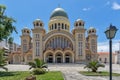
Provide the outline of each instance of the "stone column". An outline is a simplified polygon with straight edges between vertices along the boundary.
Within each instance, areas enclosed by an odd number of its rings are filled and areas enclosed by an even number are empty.
[[[44,62],[46,62],[46,58],[44,53]]]
[[[53,63],[55,63],[55,54],[53,54]]]
[[[63,63],[65,63],[65,55],[63,53]]]
[[[74,55],[72,55],[72,63],[74,63]]]

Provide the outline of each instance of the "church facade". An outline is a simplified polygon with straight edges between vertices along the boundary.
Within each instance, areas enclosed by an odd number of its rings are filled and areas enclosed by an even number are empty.
[[[70,24],[69,19],[67,14],[63,8],[55,8],[50,16],[50,19],[48,25],[48,29],[49,29],[48,33],[44,28],[44,24],[41,19],[36,19],[33,23],[33,29],[29,30],[31,29],[26,28],[22,29],[21,42],[21,47],[15,52],[10,53],[9,56],[9,63],[20,64],[24,62],[25,63],[27,63],[34,60],[35,58],[39,58],[43,60],[48,63],[81,63],[92,60],[97,60],[98,57],[97,52],[97,40],[96,29],[92,27],[91,27],[87,30],[85,28],[85,24],[83,20],[79,19],[76,20],[73,25],[74,25],[74,28],[71,32],[70,29]],[[32,37],[31,38],[30,33],[32,33]],[[87,36],[86,37],[86,33],[87,31]]]

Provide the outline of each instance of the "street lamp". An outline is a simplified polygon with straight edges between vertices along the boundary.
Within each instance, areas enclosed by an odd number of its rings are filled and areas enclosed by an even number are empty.
[[[111,24],[110,25],[105,32],[107,39],[109,39],[109,72],[110,70],[109,75],[110,73],[109,77],[110,75],[110,80],[112,80],[112,40],[115,36],[116,33],[118,29],[114,26]]]

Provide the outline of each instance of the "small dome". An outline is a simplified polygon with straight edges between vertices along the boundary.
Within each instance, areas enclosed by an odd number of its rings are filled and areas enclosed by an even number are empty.
[[[28,27],[24,27],[22,30],[22,32],[25,36],[26,34],[29,35],[30,33],[30,29]]]
[[[44,24],[41,19],[36,19],[33,23],[34,27],[40,28],[39,27],[43,28]]]
[[[89,30],[96,30],[94,27],[90,27]]]
[[[55,8],[57,9],[54,9],[50,17],[51,20],[52,17],[61,16],[68,18],[68,16],[64,9],[60,8]]]
[[[90,27],[88,30],[88,33],[96,33],[96,29],[94,27]]]
[[[75,27],[84,28],[84,21],[80,19],[77,19],[74,24]]]
[[[34,22],[42,22],[42,20],[38,18],[39,19],[35,19]]]
[[[78,22],[79,21],[84,21],[80,19],[75,20]]]
[[[24,27],[23,30],[29,30],[29,28],[28,27]]]

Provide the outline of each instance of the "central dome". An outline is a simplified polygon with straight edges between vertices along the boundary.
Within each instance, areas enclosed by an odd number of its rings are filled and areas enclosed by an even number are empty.
[[[66,17],[68,20],[68,16],[64,9],[60,8],[55,8],[57,9],[54,9],[50,17],[51,20],[52,17],[61,16]]]

